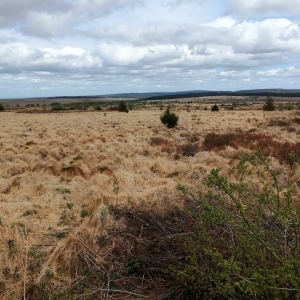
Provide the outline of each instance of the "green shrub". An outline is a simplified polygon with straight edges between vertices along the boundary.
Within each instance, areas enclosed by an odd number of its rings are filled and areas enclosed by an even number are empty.
[[[264,105],[263,106],[263,110],[266,111],[274,111],[275,109],[274,99],[272,97],[268,96]]]
[[[173,128],[177,125],[179,117],[173,113],[170,112],[169,107],[165,112],[160,118],[162,123],[166,125],[169,128]]]
[[[216,104],[211,107],[211,111],[219,111],[219,108]]]
[[[54,190],[64,195],[65,194],[71,194],[71,193],[70,189],[66,188],[57,188]]]
[[[4,104],[0,103],[0,111],[4,111],[5,110],[3,105]]]
[[[118,111],[120,112],[124,112],[128,113],[129,112],[126,105],[124,101],[120,101],[118,107]]]
[[[34,210],[26,210],[23,214],[23,216],[33,216],[38,214],[37,210],[33,209]]]
[[[195,203],[194,209],[189,212],[194,221],[194,227],[191,234],[184,239],[184,244],[186,256],[175,269],[178,279],[185,287],[192,299],[300,299],[300,224],[299,220],[300,204],[292,185],[297,179],[295,175],[295,169],[282,175],[272,167],[270,159],[264,156],[261,151],[252,154],[243,154],[240,159],[238,165],[231,170],[229,177],[222,176],[220,169],[213,169],[210,174],[205,180],[205,184],[208,188],[208,192],[199,198],[190,193],[184,186],[178,185],[178,189],[186,195],[191,197]],[[283,176],[286,180],[282,181]]]
[[[82,219],[83,218],[84,218],[88,216],[89,215],[89,211],[85,210],[82,210],[80,215]]]
[[[57,106],[52,106],[52,110],[57,111],[67,110],[66,109],[63,105],[55,105]]]
[[[71,202],[67,202],[66,206],[68,209],[72,209],[74,205],[75,204]]]

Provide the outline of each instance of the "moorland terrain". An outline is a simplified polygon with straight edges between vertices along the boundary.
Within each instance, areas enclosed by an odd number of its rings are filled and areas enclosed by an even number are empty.
[[[254,299],[259,290],[270,299],[299,299],[299,247],[297,239],[299,235],[298,205],[300,190],[299,172],[297,165],[299,156],[300,111],[295,103],[283,103],[274,111],[263,111],[261,103],[242,103],[231,109],[232,104],[222,104],[218,112],[210,111],[211,103],[171,101],[156,103],[139,102],[127,113],[121,113],[104,106],[98,111],[93,109],[51,112],[51,108],[35,108],[34,113],[27,113],[25,108],[6,110],[0,116],[0,299],[222,299]],[[271,160],[249,158],[249,173],[231,173],[233,167],[241,165],[241,153],[254,153],[258,148]],[[246,257],[240,228],[244,228],[257,243],[249,239],[254,258],[234,264],[233,258]],[[160,122],[160,117],[167,106],[179,117],[178,125],[170,130]],[[233,216],[246,220],[247,226],[237,228],[226,223]],[[236,185],[229,186],[216,175],[207,179],[217,167],[225,178],[231,178]],[[209,222],[200,221],[192,212],[199,210],[210,213]],[[219,208],[214,197],[209,198],[206,193],[212,188],[223,201]],[[215,238],[202,239],[200,224]],[[195,248],[201,254],[201,245],[207,251],[195,261]],[[256,260],[261,264],[252,274],[249,267]],[[203,199],[212,206],[203,208],[199,202]],[[235,245],[230,249],[224,246],[229,240]],[[281,212],[281,203],[291,210]],[[276,243],[265,236],[276,236]],[[228,202],[238,199],[234,207]],[[204,278],[200,283],[193,276]],[[259,204],[251,203],[255,197]],[[265,273],[273,270],[269,277]]]

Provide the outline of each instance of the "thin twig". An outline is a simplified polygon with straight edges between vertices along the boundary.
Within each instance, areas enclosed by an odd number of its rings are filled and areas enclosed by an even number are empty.
[[[24,300],[26,300],[26,286],[27,272],[28,256],[29,245],[28,240],[28,234],[26,226],[25,225],[26,235],[26,249],[25,262],[24,279],[23,294]]]
[[[144,298],[148,298],[148,296],[146,296],[139,294],[135,293],[122,290],[114,290],[110,289],[110,292],[113,293],[122,293],[131,295],[136,296],[142,297]],[[90,296],[98,292],[105,292],[108,290],[106,289],[97,289],[90,293],[82,294],[84,295],[77,296],[74,298],[79,298],[83,296]]]

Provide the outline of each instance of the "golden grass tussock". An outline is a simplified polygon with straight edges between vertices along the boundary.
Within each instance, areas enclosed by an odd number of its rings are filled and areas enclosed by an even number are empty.
[[[9,180],[4,178],[0,178],[0,192],[4,194],[8,194],[10,191],[12,184],[13,183]]]
[[[189,111],[179,106],[172,108],[179,117],[179,125],[173,129],[166,128],[158,119],[162,113],[157,107],[146,105],[144,109],[134,110],[125,115],[114,111],[100,112],[77,112],[58,114],[28,114],[8,112],[1,115],[0,156],[0,299],[21,299],[25,288],[28,293],[28,299],[45,299],[52,294],[65,300],[67,293],[60,297],[59,292],[66,293],[67,289],[75,288],[78,297],[84,294],[83,289],[76,284],[88,274],[92,277],[98,273],[98,287],[94,281],[86,283],[95,293],[95,299],[141,299],[133,293],[147,295],[147,289],[129,288],[138,286],[136,279],[131,279],[122,285],[116,278],[116,291],[128,290],[131,294],[110,291],[107,281],[112,272],[117,279],[119,268],[126,268],[126,254],[132,258],[141,246],[140,242],[149,243],[143,235],[143,229],[150,236],[155,234],[148,227],[158,231],[173,232],[166,224],[161,227],[166,214],[171,213],[177,217],[177,208],[185,206],[183,196],[175,188],[177,184],[183,184],[197,195],[205,192],[203,181],[213,168],[221,167],[225,175],[241,151],[252,151],[259,147],[272,157],[277,168],[284,170],[292,163],[286,156],[291,151],[300,156],[297,134],[300,130],[299,117],[292,111],[285,111],[268,113],[256,110],[221,111],[216,115],[209,111],[194,109],[192,105]],[[132,218],[132,213],[142,208],[147,211],[142,214],[137,236],[132,236],[138,231],[129,224],[139,224],[139,219]],[[299,181],[294,187],[299,196],[300,185]],[[288,179],[283,175],[278,179],[283,183]],[[120,256],[120,262],[115,261],[118,252]],[[167,252],[162,242],[159,246]],[[285,130],[291,126],[296,130]],[[253,182],[259,188],[261,183]],[[170,248],[174,241],[168,241]],[[131,232],[123,232],[125,227]]]

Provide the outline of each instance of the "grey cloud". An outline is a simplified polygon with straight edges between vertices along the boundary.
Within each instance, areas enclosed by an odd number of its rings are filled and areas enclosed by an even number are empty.
[[[15,26],[23,22],[27,18],[29,13],[33,11],[38,12],[49,12],[66,11],[71,8],[71,4],[66,1],[62,0],[63,1],[57,0],[46,1],[34,0],[11,0],[7,1],[0,1],[0,27],[6,27]]]
[[[142,5],[144,2],[144,0],[77,0],[74,5],[73,9],[76,14],[80,14],[87,17],[96,17],[103,16],[109,14],[113,11],[126,8],[131,8],[137,5]]]
[[[116,10],[128,8],[131,8],[137,5],[143,4],[143,0],[75,0],[71,1],[65,0],[53,0],[49,1],[33,0],[12,0],[8,2],[4,1],[0,2],[0,28],[7,28],[11,27],[16,28],[20,28],[21,32],[27,35],[40,37],[51,38],[63,37],[65,34],[73,32],[73,27],[100,17],[106,16]]]
[[[256,15],[260,16],[265,15],[274,15],[278,16],[287,15],[296,15],[300,14],[300,0],[254,0],[250,1],[234,0],[228,0],[227,5],[227,14],[238,15],[244,17]]]
[[[68,34],[70,30],[70,26],[72,26],[77,20],[69,13],[62,13],[50,14],[46,12],[30,12],[28,15],[28,20],[21,26],[20,31],[24,34],[29,36],[33,36],[43,38],[59,38],[64,36]]]
[[[111,40],[117,42],[124,42],[132,44],[136,46],[157,45],[180,44],[186,44],[194,46],[194,45],[199,44],[213,43],[217,34],[220,38],[219,43],[222,43],[223,38],[222,30],[214,28],[197,25],[188,24],[152,23],[148,23],[133,27],[121,25],[111,28],[103,27],[99,27],[91,33],[82,32],[82,35],[88,35],[96,39]]]

